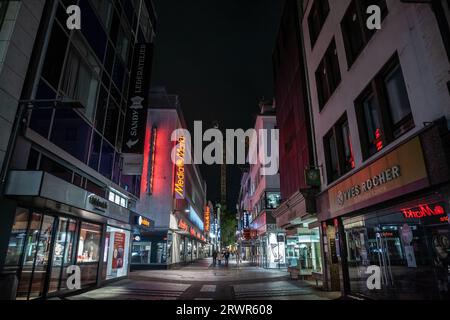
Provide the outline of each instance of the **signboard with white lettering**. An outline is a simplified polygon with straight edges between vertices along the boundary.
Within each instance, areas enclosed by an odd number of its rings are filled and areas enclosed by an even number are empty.
[[[132,72],[130,80],[130,84],[128,98],[128,105],[126,117],[122,150],[123,153],[141,154],[143,153],[147,116],[148,102],[148,98],[150,86],[150,79],[152,63],[153,47],[152,43],[139,43],[135,45]]]

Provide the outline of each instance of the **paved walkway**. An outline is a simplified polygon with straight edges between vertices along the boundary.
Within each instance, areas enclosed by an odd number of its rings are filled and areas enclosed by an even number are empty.
[[[339,293],[321,291],[305,281],[291,280],[287,272],[278,270],[267,270],[245,264],[236,265],[235,261],[230,261],[230,266],[211,266],[212,259],[204,259],[176,270],[156,270],[132,272],[128,279],[116,282],[102,288],[79,295],[67,298],[71,300],[196,300],[323,300],[336,299],[340,297]]]

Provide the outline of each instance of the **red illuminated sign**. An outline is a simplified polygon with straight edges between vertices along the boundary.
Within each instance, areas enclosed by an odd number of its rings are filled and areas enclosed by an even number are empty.
[[[148,183],[147,184],[147,193],[151,195],[153,192],[153,186],[155,167],[155,158],[156,148],[157,128],[153,126],[152,131],[150,144],[148,165],[147,178]]]
[[[196,232],[194,228],[190,227],[190,234],[195,237],[196,236]]]
[[[188,231],[188,227],[187,223],[183,220],[179,220],[178,226],[181,230]]]
[[[430,204],[423,204],[418,207],[410,208],[401,210],[403,214],[406,219],[419,219],[427,217],[437,216],[441,216],[446,214],[444,207],[440,204],[428,205]],[[447,218],[446,216],[447,220],[444,219],[443,221],[448,221],[448,216]]]

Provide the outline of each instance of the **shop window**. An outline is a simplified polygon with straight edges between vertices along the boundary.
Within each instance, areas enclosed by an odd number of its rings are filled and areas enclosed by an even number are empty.
[[[322,268],[321,249],[319,229],[317,228],[312,229],[300,228],[298,234],[294,236],[288,236],[286,240],[286,256],[287,262],[290,268],[296,268],[307,274],[318,273],[322,273]]]
[[[349,6],[345,15],[341,23],[341,26],[346,52],[348,67],[350,68],[364,48],[376,30],[369,30],[367,27],[367,8],[371,5],[375,5],[379,6],[382,12],[382,18],[384,19],[387,14],[387,8],[385,0],[365,0],[361,1],[357,0],[353,0]]]
[[[128,258],[129,252],[127,248],[129,248],[130,238],[130,232],[126,230],[116,228],[108,226],[107,229],[107,233],[105,239],[105,253],[107,254],[106,275],[106,279],[109,279],[126,276],[128,269]]]
[[[63,165],[51,159],[46,156],[42,155],[40,163],[39,170],[46,172],[63,180],[67,182],[72,183],[72,177],[73,173],[72,170],[71,170],[67,168]]]
[[[62,27],[57,22],[53,24],[52,31],[43,66],[42,75],[54,88],[58,88],[60,77],[62,71],[66,49],[68,42],[68,38]]]
[[[336,180],[343,175],[353,169],[355,165],[348,120],[345,114],[335,125],[324,138],[324,146],[327,174],[327,181],[330,183]]]
[[[87,163],[87,159],[89,150],[90,142],[91,129],[87,122],[82,119],[80,115],[79,116],[75,110],[59,109],[55,111],[54,122],[51,137],[51,142],[55,143],[56,145],[84,163]]]
[[[134,264],[150,264],[151,262],[151,252],[152,254],[151,247],[152,243],[143,241],[144,242],[133,242],[131,263]]]
[[[387,145],[414,127],[414,123],[413,119],[408,95],[400,64],[396,54],[380,72],[358,98],[355,102],[362,147],[363,155],[365,159],[380,151]]]
[[[270,209],[274,209],[278,208],[281,203],[281,197],[280,192],[266,192],[265,203],[265,208]]]
[[[323,26],[329,13],[330,9],[329,5],[328,0],[315,0],[312,5],[310,13],[308,17],[308,23],[309,31],[311,42],[311,46],[314,47]]]
[[[9,242],[5,262],[5,270],[12,271],[17,271],[20,264],[23,252],[27,239],[27,232],[29,216],[29,210],[21,208],[17,208],[16,210],[14,222],[9,238]]]
[[[334,92],[341,81],[341,76],[337,51],[336,47],[335,40],[333,39],[324,56],[315,74],[318,93],[319,105],[319,109],[322,110],[325,105]]]
[[[77,256],[77,263],[81,271],[81,287],[85,288],[96,284],[99,264],[100,245],[101,233],[101,226],[94,224],[83,222],[81,224],[79,238]]]

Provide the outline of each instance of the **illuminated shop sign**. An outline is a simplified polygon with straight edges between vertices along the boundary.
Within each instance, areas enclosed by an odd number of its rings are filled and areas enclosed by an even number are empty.
[[[408,192],[416,191],[428,186],[427,172],[420,140],[416,137],[372,163],[336,185],[329,189],[328,194],[330,213],[335,214],[343,214],[394,198]]]
[[[137,219],[137,224],[141,226],[147,227],[151,227],[152,225],[152,221],[150,219],[140,216],[138,216]]]
[[[446,214],[443,204],[423,204],[413,208],[403,209],[401,210],[403,214],[406,219],[421,219],[423,218],[439,216],[442,223],[448,221],[448,217]]]
[[[186,143],[185,138],[186,137],[182,136],[178,138],[178,142],[176,150],[175,166],[176,166],[174,189],[175,193],[175,198],[180,200],[185,198],[185,161]]]
[[[190,227],[189,232],[191,233],[189,234],[195,237],[196,236],[196,232],[194,228]]]
[[[149,154],[148,166],[147,177],[147,192],[150,196],[153,192],[153,185],[155,169],[155,159],[156,145],[157,133],[157,129],[158,128],[154,127],[152,129],[151,136]]]
[[[183,220],[179,220],[178,227],[180,229],[186,231],[188,231],[188,227],[187,223]]]
[[[204,230],[205,232],[209,232],[210,230],[210,208],[209,206],[205,206],[204,217]]]

